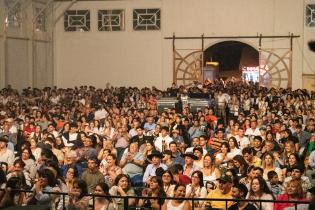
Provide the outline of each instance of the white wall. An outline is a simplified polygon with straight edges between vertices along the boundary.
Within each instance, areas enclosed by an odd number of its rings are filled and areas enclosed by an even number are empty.
[[[30,86],[29,81],[30,81],[28,67],[30,65],[28,57],[28,41],[22,40],[8,39],[7,42],[7,63],[6,68],[7,66],[6,75],[6,84],[10,85],[13,87],[20,89]]]
[[[70,87],[82,84],[91,84],[103,88],[108,81],[111,85],[150,86],[155,85],[161,87],[163,79],[161,70],[162,68],[162,43],[163,39],[161,31],[145,31],[139,32],[133,31],[131,23],[132,13],[132,8],[161,8],[161,1],[133,1],[131,2],[122,1],[118,2],[80,2],[74,5],[71,9],[90,9],[91,15],[91,32],[64,32],[63,19],[59,21],[56,27],[55,59],[55,80],[58,86],[65,87]],[[126,27],[125,31],[119,32],[97,32],[97,9],[109,9],[125,9],[126,21],[125,23]],[[60,6],[60,11],[56,11],[56,15],[63,11]]]
[[[0,88],[4,88],[5,86],[5,49],[4,45],[5,45],[4,31],[2,30],[0,30]],[[4,5],[4,1],[0,1],[0,20],[4,20],[5,14]],[[0,29],[3,29],[4,27],[4,21],[0,21]]]
[[[0,87],[2,88],[10,84],[14,88],[20,90],[29,86],[42,88],[46,86],[53,86],[53,73],[52,50],[50,42],[50,34],[51,28],[49,24],[51,20],[51,15],[52,7],[48,6],[45,11],[47,12],[46,25],[47,23],[47,32],[38,32],[33,30],[33,20],[36,15],[34,12],[34,7],[36,4],[36,7],[40,5],[44,8],[47,2],[46,0],[30,0],[26,1],[18,1],[21,5],[21,27],[4,27],[4,20],[9,9],[5,6],[4,1],[0,1],[0,79]]]
[[[84,84],[91,84],[101,88],[108,82],[116,86],[122,85],[127,86],[156,86],[162,88],[170,86],[172,79],[172,41],[163,39],[167,36],[172,36],[173,32],[178,36],[218,36],[238,36],[263,34],[264,35],[287,35],[291,32],[302,37],[294,40],[293,52],[293,88],[302,88],[302,74],[310,71],[306,66],[301,51],[308,60],[313,69],[315,65],[314,54],[308,51],[306,44],[308,39],[314,35],[314,30],[304,28],[304,2],[299,0],[197,0],[157,0],[153,1],[137,0],[130,1],[88,2],[79,2],[72,6],[71,9],[91,9],[91,32],[64,32],[63,17],[57,24],[55,30],[55,82],[58,86],[67,87]],[[132,12],[133,8],[161,8],[162,20],[160,31],[132,31]],[[126,29],[122,32],[97,32],[97,9],[125,9],[126,19],[125,23]],[[177,48],[201,48],[201,40],[179,40],[175,42]],[[290,47],[290,40],[269,40],[262,41],[264,48],[275,47]],[[239,40],[251,45],[258,49],[258,39],[249,39],[247,40]],[[207,47],[224,40],[205,40],[205,46]],[[66,2],[56,11],[56,15],[63,14],[63,9],[70,2]]]

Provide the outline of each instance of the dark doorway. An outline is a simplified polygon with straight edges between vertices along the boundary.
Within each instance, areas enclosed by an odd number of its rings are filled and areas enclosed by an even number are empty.
[[[237,78],[242,78],[242,69],[245,67],[255,67],[259,66],[259,52],[254,48],[247,44],[241,42],[235,41],[224,41],[211,46],[204,51],[204,66],[206,66],[208,62],[213,62],[218,64],[216,70],[218,71],[215,75],[224,79],[233,76]]]

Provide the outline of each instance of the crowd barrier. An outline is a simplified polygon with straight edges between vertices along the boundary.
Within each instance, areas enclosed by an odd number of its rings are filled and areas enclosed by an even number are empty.
[[[155,199],[164,200],[186,200],[194,203],[197,201],[209,202],[212,201],[221,201],[225,202],[225,209],[227,209],[229,201],[236,202],[240,202],[244,201],[248,202],[259,203],[258,209],[261,210],[262,208],[262,203],[268,202],[269,203],[287,203],[294,204],[295,210],[298,210],[298,205],[305,204],[309,205],[311,203],[308,201],[286,201],[280,200],[282,201],[276,200],[262,200],[240,199],[231,199],[209,198],[183,198],[161,197],[154,197],[132,196],[111,196],[91,194],[85,195],[91,197],[92,203],[90,208],[94,209],[95,203],[95,198],[99,197],[103,197],[109,199],[114,199],[116,198],[123,199],[124,210],[142,210],[146,208],[135,207],[128,205],[128,199],[148,199],[157,200]],[[66,210],[66,196],[69,196],[69,194],[64,192],[43,192],[43,193],[55,195],[60,195],[62,198],[63,210]],[[18,209],[23,210],[29,209],[36,210],[46,210],[48,206],[42,206],[38,205],[34,206],[29,205],[27,206],[19,206]],[[33,193],[33,191],[28,190],[14,189],[13,191],[28,193]],[[193,205],[192,205],[192,210],[201,210]],[[16,205],[15,207],[10,207],[5,209],[17,209]],[[210,206],[210,208],[204,208],[207,210],[213,210]],[[160,210],[162,207],[160,204]],[[219,210],[217,209],[213,209],[214,210]]]

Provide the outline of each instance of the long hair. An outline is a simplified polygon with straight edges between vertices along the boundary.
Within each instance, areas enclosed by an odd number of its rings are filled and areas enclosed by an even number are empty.
[[[39,177],[46,178],[47,178],[48,184],[51,187],[55,187],[57,184],[57,179],[56,181],[55,176],[52,171],[53,170],[47,169],[49,168],[46,168],[42,169],[39,171],[38,172]]]
[[[221,149],[223,145],[227,148],[227,152],[230,152],[230,148],[228,143],[227,142],[223,142],[221,145]]]
[[[0,207],[1,209],[4,208],[17,205],[17,203],[15,203],[15,201],[14,197],[22,192],[16,191],[22,188],[21,187],[21,181],[19,177],[12,177],[7,181],[6,186],[6,190],[4,195],[0,203]]]
[[[171,184],[175,181],[174,180],[173,175],[170,170],[165,170],[164,172],[163,170],[162,176],[162,178],[164,174],[169,174],[171,179],[170,185]]]
[[[239,146],[235,137],[234,138],[233,136],[229,138],[229,140],[233,140],[234,144],[237,149],[239,149]]]
[[[274,166],[274,162],[275,160],[273,154],[269,152],[268,152],[264,154],[262,158],[262,167],[265,168],[266,166],[265,158],[268,156],[270,156],[271,157],[273,166]]]
[[[254,181],[254,180],[258,180],[260,187],[260,192],[263,194],[270,194],[273,198],[274,200],[275,198],[273,194],[268,186],[266,182],[262,177],[259,176],[254,178],[253,179],[250,184],[249,198],[250,197],[255,195],[255,194],[252,189],[252,185]]]
[[[194,171],[192,174],[193,177],[196,173],[199,178],[199,186],[202,187],[204,186],[203,177],[203,173],[201,171],[197,170],[198,171]]]
[[[245,171],[245,173],[248,167],[248,165],[246,161],[242,155],[237,155],[233,157],[233,160],[238,162],[240,165],[241,166],[243,166]]]
[[[129,190],[131,186],[131,181],[129,176],[125,174],[119,174],[115,179],[114,183],[117,187],[120,180],[121,179],[125,177],[126,178],[128,182],[128,186],[126,190],[124,190],[125,192]]]
[[[152,177],[151,177],[150,181],[154,181],[153,180],[157,182],[158,184],[158,186],[159,190],[158,188],[159,191],[163,190],[164,191],[162,179],[158,176],[154,176]]]
[[[96,186],[102,187],[101,188],[103,191],[104,192],[103,195],[108,196],[110,196],[109,191],[109,186],[104,182],[100,182],[102,183],[98,183]],[[111,201],[113,200],[109,197],[105,197],[105,199],[109,200],[107,201]]]
[[[75,178],[73,182],[73,187],[76,183],[77,184],[81,191],[80,196],[79,194],[79,199],[80,199],[86,195],[88,194],[88,189],[87,184],[84,180],[77,178]]]
[[[210,157],[211,158],[211,162],[210,167],[211,171],[215,170],[213,169],[216,168],[215,165],[215,158],[212,156],[214,155],[206,154],[203,159],[203,161],[206,157]]]
[[[301,181],[297,180],[290,180],[287,185],[287,188],[288,188],[289,185],[292,184],[296,185],[297,190],[295,194],[295,195],[299,197],[298,198],[302,199],[300,198],[304,198],[304,192],[303,190]],[[285,188],[286,192],[287,192],[287,189],[286,190]]]

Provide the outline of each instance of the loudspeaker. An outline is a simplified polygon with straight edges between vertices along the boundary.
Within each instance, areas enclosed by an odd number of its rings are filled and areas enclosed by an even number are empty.
[[[178,103],[178,102],[177,98],[162,98],[158,100],[157,101],[157,109],[159,113],[161,113],[167,110],[168,109],[175,108],[177,103]]]
[[[209,106],[209,99],[202,98],[202,99],[189,98],[188,100],[189,108],[190,106],[190,111],[194,113],[200,111],[198,110],[202,110],[204,108]]]

